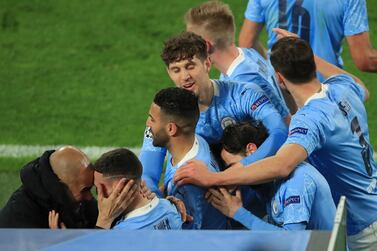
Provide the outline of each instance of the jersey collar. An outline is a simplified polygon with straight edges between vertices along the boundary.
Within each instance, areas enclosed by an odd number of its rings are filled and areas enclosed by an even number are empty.
[[[195,138],[193,146],[191,148],[182,159],[176,166],[176,168],[178,168],[182,165],[189,160],[193,159],[197,154],[199,151],[199,143],[197,138],[195,135]]]
[[[214,92],[214,96],[217,96],[217,98],[220,94],[219,85],[218,87],[218,82],[215,80],[211,79],[211,81],[213,86]]]
[[[318,92],[314,94],[310,97],[308,98],[304,104],[304,106],[308,104],[311,101],[316,99],[320,99],[326,97],[326,94],[328,87],[327,85],[321,84],[321,88],[320,92]]]
[[[237,48],[239,52],[239,54],[234,60],[228,68],[227,73],[226,71],[226,76],[231,76],[234,71],[238,65],[242,63],[243,62],[245,58],[244,53],[241,48],[238,48],[237,46]]]
[[[159,199],[156,195],[151,201],[144,206],[141,207],[134,210],[130,212],[124,216],[124,220],[125,220],[136,217],[145,215],[149,213],[151,211],[157,206],[159,202]]]

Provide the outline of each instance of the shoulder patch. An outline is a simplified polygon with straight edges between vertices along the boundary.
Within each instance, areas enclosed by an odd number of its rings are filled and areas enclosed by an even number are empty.
[[[300,202],[300,196],[291,196],[285,200],[284,201],[284,207],[288,206],[290,204],[299,204]]]
[[[145,130],[144,134],[145,138],[153,138],[152,131],[151,133],[151,128],[149,127],[148,126]]]
[[[267,96],[265,95],[264,95],[259,98],[252,104],[251,109],[254,111],[260,106],[265,103],[269,102],[269,100]]]
[[[308,130],[309,129],[301,127],[298,127],[291,129],[289,132],[288,136],[290,136],[297,133],[305,135],[307,134]]]

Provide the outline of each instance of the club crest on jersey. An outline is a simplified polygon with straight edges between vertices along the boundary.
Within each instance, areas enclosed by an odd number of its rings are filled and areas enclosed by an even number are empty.
[[[299,204],[300,202],[300,196],[291,196],[285,200],[284,201],[284,207],[288,206],[290,204]]]
[[[254,111],[260,106],[263,104],[268,102],[270,100],[267,98],[268,97],[264,95],[259,98],[252,104],[251,109]]]
[[[305,135],[307,134],[308,130],[307,128],[297,127],[295,129],[294,127],[291,131],[290,129],[288,136],[290,136],[297,133]]]
[[[236,122],[233,118],[229,117],[226,117],[221,120],[221,125],[222,129],[225,129],[227,126],[236,124]]]
[[[153,138],[153,135],[150,127],[147,127],[145,130],[144,134],[145,138]]]
[[[276,214],[274,215],[278,214],[278,207],[277,203],[275,199],[273,199],[272,204],[272,210],[273,214]]]

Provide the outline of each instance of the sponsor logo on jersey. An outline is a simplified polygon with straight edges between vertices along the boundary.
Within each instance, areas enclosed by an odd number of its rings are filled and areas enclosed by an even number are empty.
[[[305,135],[307,134],[308,130],[307,128],[297,127],[295,128],[294,128],[291,130],[290,131],[288,135],[289,136],[290,136],[297,133]]]
[[[252,104],[251,109],[254,111],[260,106],[263,104],[268,102],[270,100],[267,98],[268,97],[264,95],[259,98]]]
[[[351,106],[349,104],[346,100],[343,100],[339,102],[338,105],[339,109],[340,109],[344,116],[348,116],[348,112],[351,110]]]
[[[158,223],[159,224],[154,225],[154,229],[159,230],[167,230],[171,229],[169,222],[170,221],[166,218],[164,219]]]
[[[236,124],[236,122],[233,118],[229,117],[226,117],[222,119],[221,124],[222,129],[225,129],[227,126]]]
[[[299,204],[300,202],[300,196],[291,196],[285,200],[284,203],[284,207],[288,206],[290,204]]]

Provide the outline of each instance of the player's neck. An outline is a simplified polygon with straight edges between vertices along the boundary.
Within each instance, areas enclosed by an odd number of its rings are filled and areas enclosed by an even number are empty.
[[[169,151],[172,156],[172,165],[174,166],[178,164],[186,155],[191,149],[193,147],[195,140],[195,135],[194,133],[191,135],[181,135],[177,137],[171,138],[167,146],[168,151]]]
[[[200,91],[198,105],[199,103],[199,108],[200,112],[202,112],[206,110],[211,105],[214,94],[214,87],[211,79],[208,76],[208,78]]]
[[[213,62],[214,67],[219,70],[222,74],[226,75],[227,72],[229,68],[239,55],[240,54],[238,48],[233,44],[223,50],[219,50],[215,52],[217,54],[213,57],[210,57],[214,59]]]
[[[134,210],[142,207],[148,204],[151,200],[142,196],[140,192],[141,191],[136,191],[136,198],[134,200],[128,207],[124,213],[125,214],[129,213]]]
[[[300,107],[304,106],[307,100],[316,93],[317,93],[321,91],[321,85],[320,81],[316,78],[314,78],[314,79],[306,83],[301,84],[299,85],[295,85],[291,84],[292,88],[289,90],[293,97],[298,107]]]

